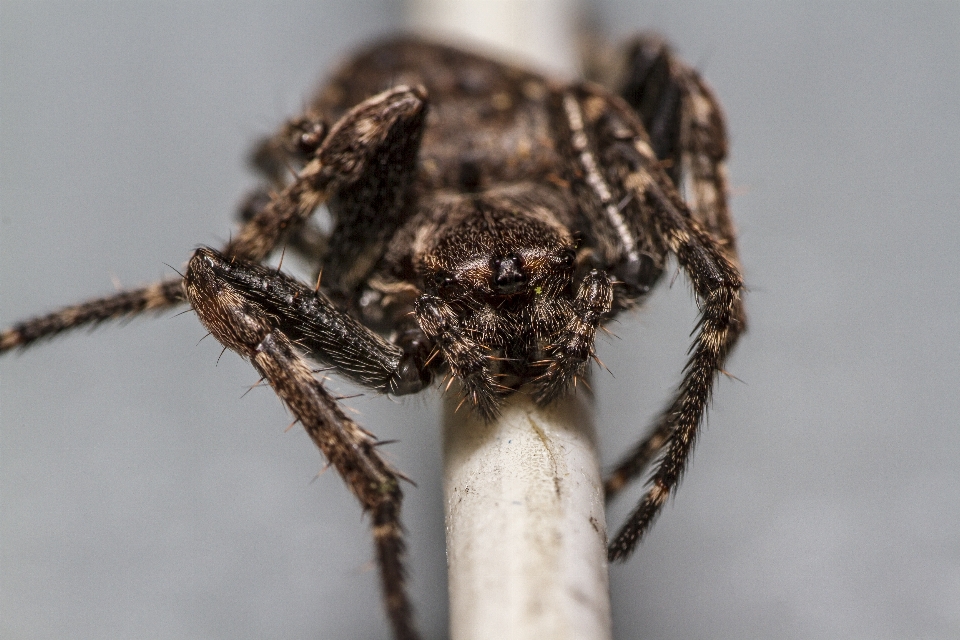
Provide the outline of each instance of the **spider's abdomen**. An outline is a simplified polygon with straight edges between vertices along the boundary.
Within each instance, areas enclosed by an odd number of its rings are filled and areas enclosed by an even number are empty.
[[[541,179],[560,172],[561,161],[556,149],[548,101],[557,100],[556,87],[536,74],[463,51],[414,39],[404,38],[379,44],[354,58],[334,76],[317,98],[315,107],[328,121],[334,121],[349,108],[376,93],[396,85],[423,86],[427,89],[429,109],[421,148],[417,183],[426,190],[450,189],[464,192],[477,191],[498,184]]]

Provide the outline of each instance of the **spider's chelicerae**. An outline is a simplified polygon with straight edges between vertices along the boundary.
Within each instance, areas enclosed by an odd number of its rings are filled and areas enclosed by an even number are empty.
[[[720,106],[696,72],[676,59],[657,36],[642,36],[625,49],[618,65],[596,74],[609,88],[589,82],[564,84],[477,55],[410,38],[379,43],[356,56],[326,84],[304,114],[288,122],[255,149],[254,162],[265,181],[241,208],[242,227],[224,247],[197,249],[182,277],[78,305],[20,323],[0,334],[0,352],[24,347],[69,329],[188,303],[215,339],[247,359],[294,414],[370,515],[387,611],[397,639],[417,637],[404,584],[400,475],[377,453],[377,440],[349,417],[314,374],[310,360],[319,361],[353,382],[392,396],[419,392],[445,373],[457,379],[465,401],[486,420],[495,418],[502,400],[521,386],[543,405],[565,393],[593,358],[595,333],[605,322],[641,301],[661,277],[672,254],[692,284],[702,312],[679,391],[651,429],[605,480],[607,496],[614,495],[656,460],[645,496],[608,547],[611,560],[623,560],[633,551],[679,481],[705,413],[714,380],[745,325],[735,235],[727,208],[726,139]],[[303,284],[262,262],[283,246],[316,264],[316,286]],[[309,217],[325,203],[334,223],[328,236],[320,233]]]

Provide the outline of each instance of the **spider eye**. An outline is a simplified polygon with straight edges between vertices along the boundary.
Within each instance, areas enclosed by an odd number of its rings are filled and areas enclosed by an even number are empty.
[[[576,258],[576,252],[572,249],[566,249],[558,255],[558,259],[559,263],[564,267],[572,266],[575,262]]]
[[[434,274],[434,282],[438,288],[445,288],[454,285],[456,282],[455,278],[448,271],[439,271]]]
[[[491,262],[491,268],[493,272],[492,281],[492,286],[495,291],[502,294],[508,294],[517,292],[528,282],[528,275],[523,271],[522,260],[518,255],[512,253],[500,258],[494,258]]]

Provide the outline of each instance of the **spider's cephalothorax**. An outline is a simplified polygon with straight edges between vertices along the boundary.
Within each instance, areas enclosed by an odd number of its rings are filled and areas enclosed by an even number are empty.
[[[537,397],[548,402],[564,387],[556,382],[558,361],[572,357],[579,365],[592,353],[593,335],[599,318],[611,308],[612,292],[610,278],[595,271],[581,279],[579,290],[574,289],[576,258],[572,233],[559,221],[570,216],[572,206],[555,189],[520,183],[473,196],[452,196],[442,206],[443,217],[423,224],[413,245],[415,264],[425,291],[414,306],[421,329],[443,353],[452,374],[459,378],[465,396],[488,418],[496,414],[497,399],[526,382],[532,382]]]
[[[567,85],[469,53],[412,39],[385,41],[358,55],[335,75],[306,111],[259,145],[252,159],[265,183],[244,202],[239,232],[220,250],[201,248],[190,258],[184,277],[82,304],[22,323],[0,334],[0,352],[24,346],[64,330],[188,302],[209,331],[225,346],[246,357],[292,411],[371,516],[387,610],[397,638],[416,637],[403,579],[399,476],[376,451],[376,439],[357,425],[316,377],[307,358],[320,361],[357,384],[394,396],[418,392],[443,373],[459,380],[464,399],[488,420],[494,418],[504,397],[523,386],[542,404],[566,392],[594,356],[595,332],[604,322],[640,301],[660,277],[671,254],[690,279],[702,312],[679,391],[656,423],[605,482],[611,497],[659,456],[644,496],[608,549],[611,559],[624,559],[633,550],[680,479],[706,409],[713,382],[745,325],[735,238],[726,203],[726,141],[720,106],[695,72],[675,59],[660,39],[646,35],[632,43],[614,74],[604,67],[608,89],[588,82]],[[317,287],[306,286],[262,262],[284,246],[317,264]],[[308,219],[325,202],[331,214],[332,231],[326,236]]]

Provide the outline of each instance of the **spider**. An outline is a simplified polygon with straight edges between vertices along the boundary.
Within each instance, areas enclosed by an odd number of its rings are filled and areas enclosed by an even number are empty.
[[[626,47],[618,65],[606,65],[593,75],[608,86],[588,81],[566,84],[465,51],[408,37],[380,42],[359,53],[334,75],[305,110],[256,147],[252,157],[263,183],[240,207],[241,229],[220,249],[201,247],[193,253],[182,277],[94,300],[22,322],[0,333],[0,352],[25,347],[70,329],[188,304],[212,336],[247,360],[285,403],[370,516],[386,610],[396,638],[418,638],[404,584],[400,475],[377,451],[378,440],[346,414],[313,370],[311,360],[366,388],[395,396],[419,392],[444,375],[457,381],[464,401],[484,419],[495,419],[503,399],[521,388],[545,405],[565,394],[594,358],[595,332],[619,313],[639,304],[663,276],[671,254],[692,283],[701,312],[679,390],[656,422],[604,481],[608,499],[643,473],[656,457],[644,496],[608,547],[611,561],[630,556],[680,480],[706,410],[713,383],[745,325],[735,233],[727,207],[726,138],[720,104],[695,71],[678,60],[660,37],[644,34]],[[316,264],[316,285],[304,284],[263,262],[283,247]],[[334,225],[327,235],[311,222],[311,214],[325,203]]]

